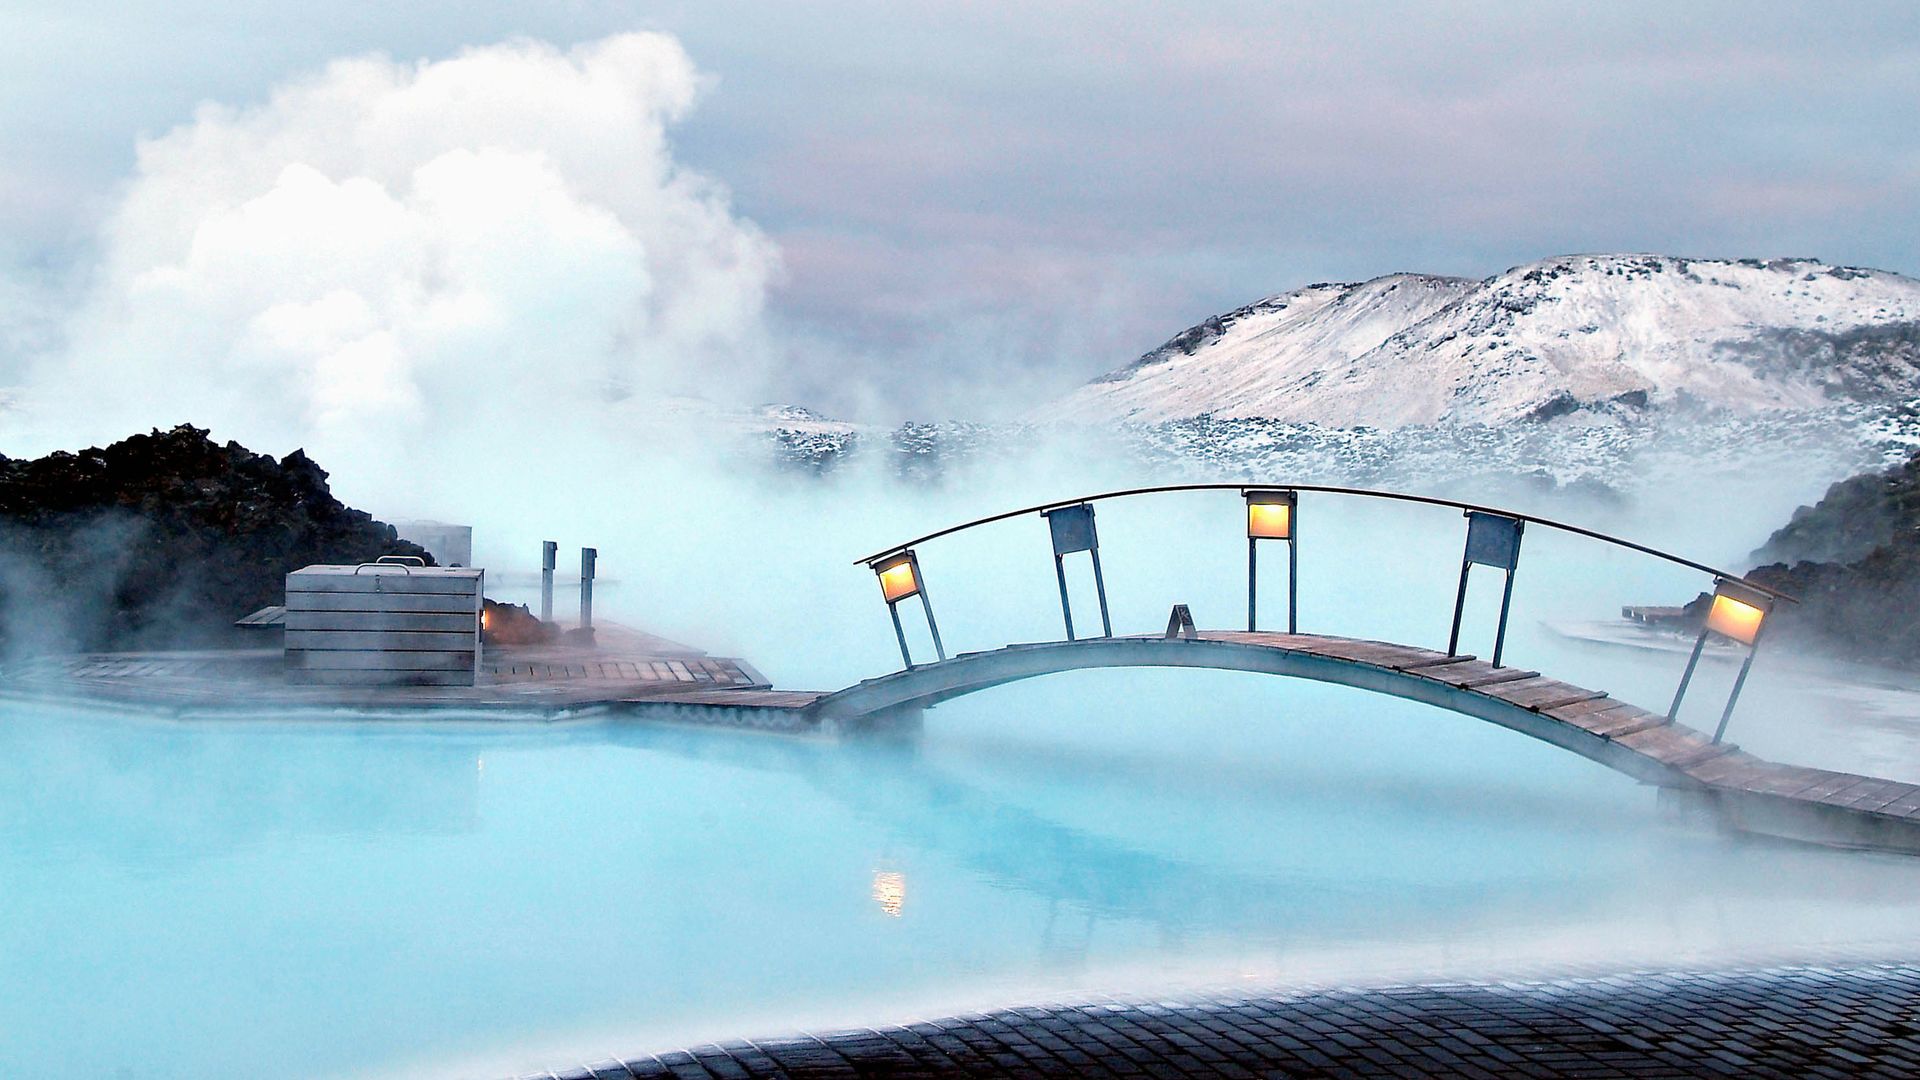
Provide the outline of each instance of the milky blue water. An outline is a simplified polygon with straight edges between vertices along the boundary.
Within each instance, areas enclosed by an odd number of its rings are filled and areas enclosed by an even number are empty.
[[[439,725],[259,719],[187,724],[12,706],[0,707],[0,1075],[216,1076],[493,1075],[804,1023],[866,1022],[1083,989],[1243,979],[1337,978],[1372,970],[1442,973],[1568,959],[1642,961],[1753,950],[1913,944],[1920,861],[1741,842],[1664,823],[1649,788],[1480,722],[1341,689],[1221,673],[1075,674],[995,691],[935,709],[918,743],[851,745],[633,723]]]

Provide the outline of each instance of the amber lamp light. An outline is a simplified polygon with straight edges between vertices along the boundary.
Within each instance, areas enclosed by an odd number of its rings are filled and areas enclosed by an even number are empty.
[[[1772,605],[1770,597],[1732,582],[1720,582],[1717,587],[1705,624],[1707,629],[1743,644],[1753,646]]]
[[[1247,534],[1250,539],[1271,539],[1292,540],[1294,512],[1297,500],[1294,491],[1246,491],[1247,511]]]
[[[911,552],[895,556],[874,566],[886,602],[892,604],[919,594],[920,588],[916,562]]]

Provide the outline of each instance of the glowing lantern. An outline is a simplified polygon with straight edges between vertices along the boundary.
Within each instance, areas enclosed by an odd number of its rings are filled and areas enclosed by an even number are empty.
[[[1754,644],[1771,603],[1762,595],[1727,582],[1722,582],[1717,589],[1706,619],[1706,628],[1736,641],[1750,646]]]
[[[1674,719],[1694,674],[1709,634],[1718,634],[1749,648],[1736,677],[1712,740],[1718,745],[1726,732],[1731,715],[1751,669],[1761,631],[1776,599],[1774,595],[1743,582],[1719,579],[1705,620],[1694,646],[1667,715],[1669,722]]]
[[[919,569],[915,553],[909,549],[886,556],[869,564],[877,577],[892,620],[905,665],[911,669],[913,665],[908,645],[897,609],[898,602],[917,596],[921,601],[937,656],[943,662],[946,658],[944,649]]]
[[[911,597],[920,593],[916,562],[912,553],[903,553],[874,567],[886,602],[892,604]]]
[[[1297,498],[1296,492],[1289,491],[1253,490],[1245,492],[1248,513],[1247,534],[1250,539],[1266,539],[1293,540],[1293,521]]]
[[[1290,490],[1248,489],[1243,491],[1247,507],[1248,567],[1248,631],[1257,630],[1257,543],[1262,540],[1280,540],[1288,545],[1288,633],[1297,633],[1297,551],[1295,543],[1295,512],[1297,508],[1297,492]]]

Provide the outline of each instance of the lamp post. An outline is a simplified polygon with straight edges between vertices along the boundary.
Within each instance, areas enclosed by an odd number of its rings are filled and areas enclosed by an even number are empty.
[[[1248,631],[1257,630],[1257,553],[1259,541],[1264,539],[1283,540],[1288,546],[1288,634],[1297,633],[1297,549],[1296,545],[1297,493],[1291,490],[1250,489],[1243,491],[1247,506],[1248,566]]]
[[[1093,507],[1085,502],[1042,512],[1048,521],[1067,637],[1069,641],[1075,640],[1067,583],[1064,572],[1063,556],[1084,550],[1090,554],[1105,637],[1112,637],[1110,620],[1099,554]]]
[[[1523,519],[1480,511],[1466,511],[1468,530],[1447,654],[1451,656],[1457,655],[1459,634],[1471,567],[1477,563],[1505,571],[1504,589],[1491,664],[1500,667],[1512,595],[1513,581],[1524,525]]]
[[[944,661],[946,657],[915,553],[910,549],[877,560],[870,564],[878,579],[895,630],[905,667],[913,667],[909,648],[897,610],[897,603],[914,596],[920,597],[938,659]]]
[[[1709,634],[1717,634],[1748,647],[1712,739],[1716,744],[1722,741],[1734,708],[1752,666],[1761,632],[1774,605],[1774,598],[1765,592],[1736,581],[1717,579],[1713,598],[1705,621],[1693,647],[1667,716],[1670,722],[1674,720],[1696,668]]]

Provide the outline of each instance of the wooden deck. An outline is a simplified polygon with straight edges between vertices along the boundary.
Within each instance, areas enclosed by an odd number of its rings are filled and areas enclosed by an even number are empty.
[[[603,623],[594,646],[489,647],[482,657],[475,686],[338,687],[293,685],[285,679],[281,649],[101,654],[42,657],[0,669],[0,685],[9,696],[141,710],[178,718],[236,717],[259,714],[353,713],[392,716],[476,714],[498,718],[566,719],[648,706],[657,714],[677,705],[697,713],[690,718],[790,727],[800,723],[798,713],[820,695],[772,691],[761,674],[743,659],[709,656],[701,650],[626,627]],[[769,709],[790,714],[771,725]],[[703,715],[717,711],[739,716]]]

